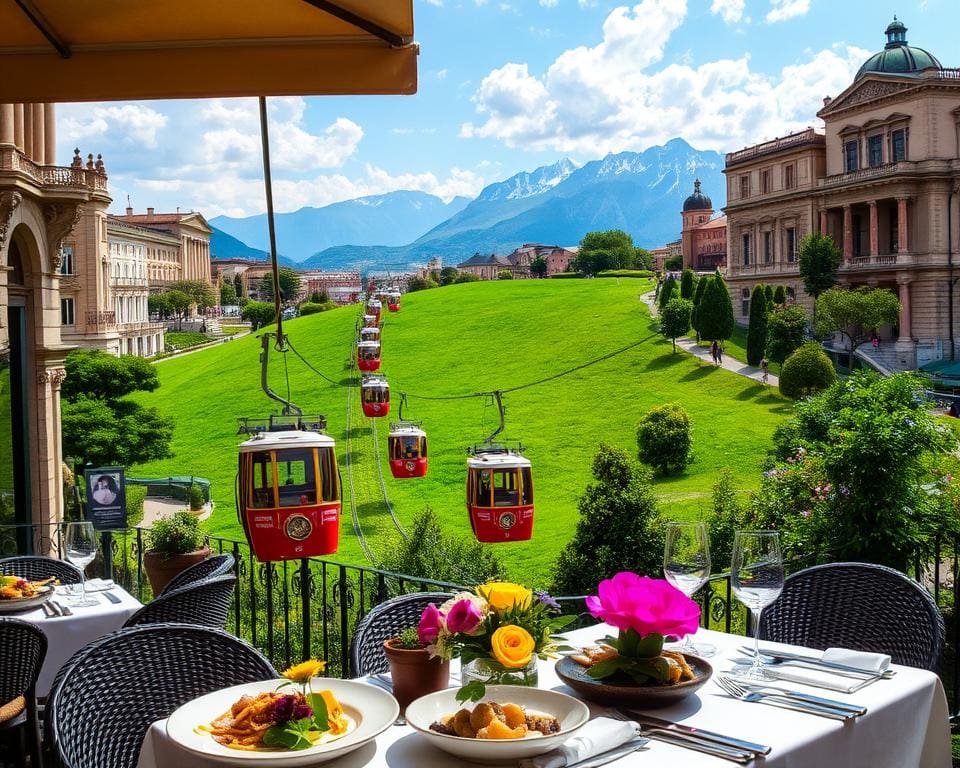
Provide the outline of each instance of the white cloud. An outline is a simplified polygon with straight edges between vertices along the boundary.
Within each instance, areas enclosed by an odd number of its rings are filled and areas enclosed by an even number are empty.
[[[546,8],[555,8],[558,4],[559,0],[539,0],[539,5]]]
[[[772,8],[766,15],[765,20],[769,23],[776,23],[807,14],[810,8],[810,0],[770,0]]]
[[[745,7],[745,0],[713,0],[710,9],[711,13],[722,17],[725,22],[730,23],[737,23],[742,20]]]
[[[127,144],[139,145],[144,148],[152,149],[157,147],[157,135],[167,124],[167,116],[149,107],[133,104],[116,106],[104,106],[98,105],[80,110],[76,108],[59,121],[59,128],[68,143],[78,143],[83,139],[92,139],[103,140],[109,138]]]
[[[445,68],[438,70],[434,73],[434,77],[438,80],[445,80],[448,74],[448,70]]]

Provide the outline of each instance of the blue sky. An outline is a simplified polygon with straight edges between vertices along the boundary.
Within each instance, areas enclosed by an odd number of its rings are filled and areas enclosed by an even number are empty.
[[[484,185],[565,157],[580,163],[617,151],[640,151],[679,135],[698,149],[729,151],[811,125],[824,96],[842,92],[866,57],[884,46],[883,31],[895,13],[907,24],[909,42],[933,52],[944,66],[960,67],[953,31],[960,25],[960,3],[950,0],[714,0],[651,0],[630,4],[590,0],[415,0],[416,38],[421,46],[418,93],[411,97],[322,97],[270,99],[271,139],[276,208],[285,211],[401,189],[418,189],[448,199],[455,195],[475,196]],[[128,193],[135,209],[197,210],[207,215],[249,215],[265,210],[256,100],[231,100],[60,105],[58,113],[58,162],[68,164],[74,148],[104,155],[116,212],[125,207]]]

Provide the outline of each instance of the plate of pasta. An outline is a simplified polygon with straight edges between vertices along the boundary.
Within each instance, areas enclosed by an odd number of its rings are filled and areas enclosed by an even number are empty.
[[[9,612],[26,610],[34,608],[47,601],[54,593],[54,578],[37,581],[31,581],[15,576],[0,575],[0,612]]]
[[[211,761],[226,765],[252,764],[279,767],[312,765],[332,760],[361,747],[389,728],[399,715],[399,706],[392,696],[379,688],[355,681],[330,678],[314,678],[306,695],[282,679],[243,684],[206,694],[183,705],[169,716],[166,727],[167,736],[180,746]]]

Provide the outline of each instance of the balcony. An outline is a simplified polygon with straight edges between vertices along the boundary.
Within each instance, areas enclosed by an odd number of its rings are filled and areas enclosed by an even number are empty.
[[[754,158],[805,144],[825,145],[825,136],[816,132],[812,127],[802,131],[733,152],[726,154],[725,163],[727,167]]]
[[[18,172],[28,177],[40,186],[48,190],[78,189],[106,193],[108,189],[107,175],[82,167],[41,166],[29,159],[21,152],[13,147],[5,146],[0,149],[0,172]]]
[[[147,278],[137,277],[110,277],[110,283],[111,287],[118,288],[146,288],[148,284]]]
[[[909,253],[891,253],[887,254],[880,254],[872,256],[868,255],[861,255],[853,256],[849,261],[845,262],[840,265],[840,271],[854,271],[868,269],[902,267],[912,265],[913,259]]]
[[[116,325],[116,315],[115,311],[88,311],[86,315],[86,321],[88,326],[95,326],[101,329],[113,329]]]

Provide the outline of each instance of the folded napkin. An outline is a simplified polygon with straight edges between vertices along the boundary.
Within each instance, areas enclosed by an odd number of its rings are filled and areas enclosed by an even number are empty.
[[[891,663],[891,656],[884,654],[859,651],[840,648],[829,648],[822,653],[821,660],[825,662],[844,665],[871,672],[878,673],[886,671]]]
[[[615,748],[640,735],[641,731],[639,724],[632,721],[623,721],[610,718],[598,717],[588,722],[559,748],[531,759],[522,760],[520,764],[521,768],[563,768]]]

